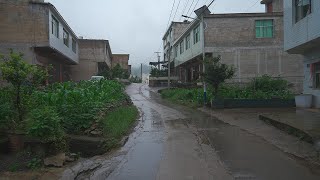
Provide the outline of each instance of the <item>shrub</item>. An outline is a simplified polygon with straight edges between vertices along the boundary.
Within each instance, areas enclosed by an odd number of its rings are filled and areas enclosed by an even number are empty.
[[[61,124],[61,117],[59,117],[59,115],[53,107],[46,106],[44,107],[38,108],[31,111],[28,115],[28,123],[27,130],[28,134],[39,139],[44,142],[57,142],[62,140],[64,136],[64,131]]]
[[[5,87],[7,88],[1,88],[0,91],[0,129],[8,127],[10,120],[16,118],[16,114],[14,110],[14,105],[12,101],[13,96],[13,92],[11,88],[9,87]]]
[[[288,90],[289,86],[289,82],[281,78],[271,78],[273,77],[266,75],[262,75],[264,76],[254,78],[250,83],[248,87],[248,88],[256,90],[260,90],[265,92],[270,91],[279,91]]]

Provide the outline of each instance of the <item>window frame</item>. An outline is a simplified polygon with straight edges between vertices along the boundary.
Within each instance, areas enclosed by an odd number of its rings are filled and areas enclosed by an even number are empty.
[[[179,46],[180,44],[180,54],[183,54],[184,52],[184,40],[180,41]]]
[[[52,14],[51,25],[51,35],[52,33],[55,37],[59,38],[59,20],[58,22],[57,18],[55,18]]]
[[[308,15],[312,13],[312,1],[310,0],[293,0],[294,14],[294,22],[296,23],[307,17]],[[304,10],[304,5],[303,5],[305,1],[308,1],[309,3],[309,8],[305,15],[303,14],[305,13]],[[299,16],[298,15],[298,10],[302,11],[299,13],[302,13],[301,17]],[[298,6],[299,2],[299,1],[303,4],[300,6]]]
[[[70,45],[70,35],[68,31],[64,28],[63,29],[63,42],[68,48]]]
[[[314,70],[313,74],[314,78],[313,82],[314,86],[314,89],[320,90],[320,62],[316,63],[313,64],[314,68],[313,66]]]
[[[75,53],[77,53],[77,42],[74,37],[73,39],[72,37],[72,51]]]
[[[190,32],[186,37],[186,40],[185,47],[187,51],[191,46],[191,37]]]
[[[198,24],[193,30],[193,39],[194,43],[192,44],[198,44],[196,43],[200,42],[200,24]]]
[[[174,46],[174,56],[175,58],[178,57],[178,45]]]
[[[258,19],[256,20],[255,21],[255,38],[259,39],[270,38],[274,38],[275,36],[275,30],[274,19]],[[270,20],[272,24],[271,26],[265,25],[263,24]],[[271,28],[272,36],[268,36],[267,33],[268,35],[268,28]],[[258,36],[257,29],[258,27],[260,30],[260,34],[258,34],[262,36]],[[262,23],[263,25],[258,26],[257,24],[258,22]]]

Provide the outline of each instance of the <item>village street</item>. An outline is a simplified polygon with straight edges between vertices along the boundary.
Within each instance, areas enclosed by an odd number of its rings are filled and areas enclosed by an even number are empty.
[[[303,160],[299,160],[288,154],[283,152],[275,146],[270,144],[262,138],[243,130],[238,127],[229,125],[197,110],[183,107],[171,104],[165,102],[155,93],[156,89],[150,89],[147,85],[139,84],[133,84],[127,87],[127,92],[131,97],[134,103],[141,110],[141,117],[138,125],[123,148],[107,156],[100,156],[81,161],[74,166],[67,169],[63,174],[62,179],[109,179],[122,180],[129,179],[133,180],[150,179],[221,179],[288,179],[292,180],[309,179],[319,179],[318,169],[310,168]]]

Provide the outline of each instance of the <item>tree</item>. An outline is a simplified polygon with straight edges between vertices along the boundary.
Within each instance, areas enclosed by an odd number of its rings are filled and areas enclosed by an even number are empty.
[[[218,90],[221,84],[225,82],[225,81],[234,77],[235,72],[235,68],[232,66],[225,64],[221,63],[221,56],[216,57],[206,58],[205,63],[205,73],[203,73],[203,76],[205,81],[213,86],[213,97],[216,97],[218,93]]]
[[[23,116],[23,109],[21,99],[23,91],[23,87],[29,85],[33,86],[37,86],[41,84],[45,79],[47,79],[48,75],[47,71],[38,67],[35,65],[31,65],[27,63],[23,60],[23,54],[21,53],[16,53],[11,50],[10,53],[9,59],[6,59],[2,56],[1,58],[4,62],[0,64],[0,69],[2,76],[3,79],[12,84],[14,91],[15,95],[15,99],[14,102],[17,111],[18,117],[20,122],[22,122]],[[16,124],[15,120],[13,123]]]

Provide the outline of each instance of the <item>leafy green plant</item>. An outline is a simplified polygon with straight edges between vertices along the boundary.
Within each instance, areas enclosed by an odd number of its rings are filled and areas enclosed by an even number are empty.
[[[40,108],[32,110],[29,114],[28,123],[28,128],[27,130],[29,135],[33,136],[38,138],[44,142],[57,142],[63,140],[64,136],[64,131],[61,124],[61,119],[58,114],[53,107],[45,106]]]
[[[37,157],[36,157],[32,159],[27,163],[27,167],[32,170],[34,170],[38,169],[42,167],[42,159]]]
[[[274,78],[268,75],[262,75],[264,76],[254,78],[250,83],[248,87],[248,88],[256,90],[260,90],[265,92],[268,91],[278,91],[287,90],[289,86],[289,82],[279,77],[278,78]]]
[[[204,80],[210,84],[212,85],[213,89],[212,94],[213,92],[213,97],[215,97],[217,96],[220,85],[226,81],[226,80],[230,79],[234,76],[235,70],[233,67],[226,64],[221,63],[221,58],[219,55],[218,57],[208,58],[205,61],[205,73],[203,73]]]
[[[81,134],[93,124],[97,119],[98,115],[101,111],[105,111],[105,108],[109,106],[119,106],[121,103],[126,101],[127,97],[124,91],[124,87],[119,82],[115,81],[106,80],[102,80],[97,82],[88,81],[84,81],[79,83],[68,82],[55,84],[50,85],[45,91],[35,91],[32,95],[32,100],[30,108],[42,106],[50,106],[56,110],[59,115],[62,119],[61,122],[67,133],[77,134]]]
[[[18,163],[14,163],[14,164],[9,165],[9,170],[10,172],[14,172],[18,171],[19,165]]]
[[[0,70],[2,73],[2,78],[8,82],[13,86],[14,96],[15,94],[14,101],[14,106],[17,111],[18,119],[11,119],[12,123],[10,123],[13,129],[20,125],[23,120],[24,111],[23,101],[22,103],[23,97],[23,87],[34,82],[39,83],[45,79],[46,79],[46,72],[36,66],[29,64],[23,60],[23,54],[19,53],[16,53],[11,50],[10,55],[8,59],[2,57],[3,63],[0,64]]]

